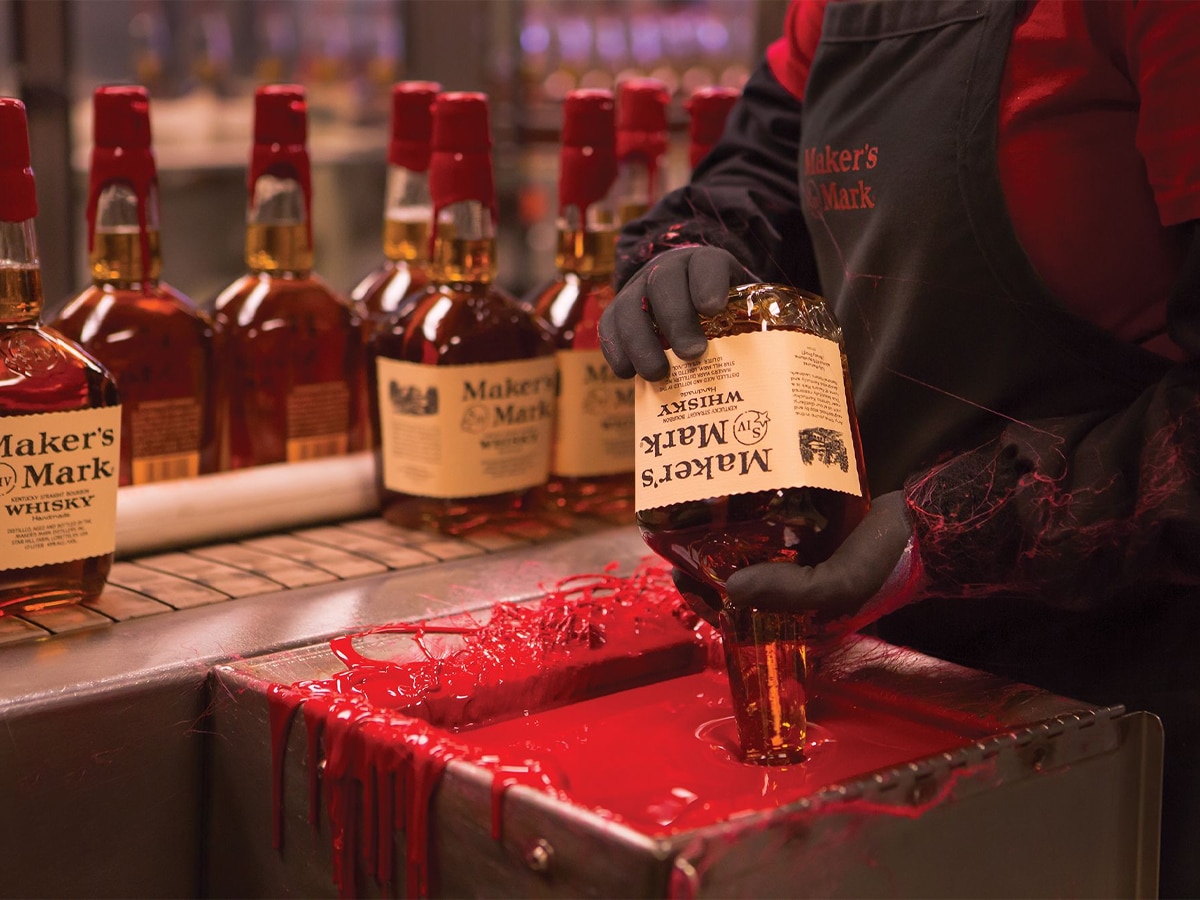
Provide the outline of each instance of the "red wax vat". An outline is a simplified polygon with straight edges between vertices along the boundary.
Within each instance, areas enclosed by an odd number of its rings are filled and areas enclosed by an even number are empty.
[[[1094,707],[861,638],[826,666],[827,682],[810,707],[807,760],[794,766],[764,767],[740,763],[724,670],[715,636],[683,611],[663,571],[643,570],[628,579],[581,579],[535,603],[511,604],[425,625],[401,624],[215,669],[207,882],[210,896],[1005,896],[1010,895],[1135,896],[1154,892],[1161,731],[1152,716]]]

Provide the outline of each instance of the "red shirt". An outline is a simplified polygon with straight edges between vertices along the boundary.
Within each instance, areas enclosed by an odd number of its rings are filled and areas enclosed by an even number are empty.
[[[1014,228],[1031,262],[1047,285],[1070,309],[1124,339],[1177,359],[1183,354],[1164,334],[1166,298],[1183,259],[1185,235],[1176,225],[1200,218],[1200,3],[1159,0],[1035,0],[1018,20],[1011,42],[999,100],[998,167]],[[800,100],[820,35],[826,0],[791,0],[783,36],[767,50],[772,73]]]

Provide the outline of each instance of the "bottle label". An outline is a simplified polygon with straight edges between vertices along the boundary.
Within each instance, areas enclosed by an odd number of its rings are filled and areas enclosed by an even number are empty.
[[[377,358],[378,394],[384,484],[387,489],[412,495],[445,499],[479,496],[522,490],[543,484],[547,480],[553,431],[557,374],[554,356],[534,359],[454,366],[434,366],[382,358]]]
[[[20,569],[108,555],[115,547],[121,408],[115,407],[0,417],[0,559],[0,570]]]
[[[286,460],[292,462],[346,454],[349,446],[350,408],[351,397],[349,389],[344,382],[324,382],[322,383],[296,385],[289,393],[287,399],[287,427]]]
[[[635,408],[637,469],[635,503],[638,510],[735,494],[795,487],[817,487],[862,496],[839,343],[802,332],[768,331],[711,339],[699,360],[686,361],[667,350],[671,370],[667,380],[655,383],[635,378]]]
[[[132,484],[139,484],[199,476],[200,455],[199,450],[202,427],[200,405],[190,397],[140,402],[130,413],[130,438],[132,445]]]
[[[555,476],[574,478],[598,477],[630,472],[634,469],[634,387],[630,381],[618,378],[607,364],[600,349],[588,350],[560,350],[557,354],[559,377],[559,397],[551,471]]]

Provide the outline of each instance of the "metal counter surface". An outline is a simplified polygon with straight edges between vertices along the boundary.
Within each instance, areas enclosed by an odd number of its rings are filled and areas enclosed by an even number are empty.
[[[561,533],[552,540],[401,571],[270,592],[33,639],[0,646],[0,847],[8,848],[0,888],[3,897],[195,897],[200,891],[205,744],[209,737],[207,675],[215,664],[313,643],[370,625],[484,608],[498,601],[530,599],[562,577],[596,570],[616,561],[627,572],[647,551],[635,528],[584,522],[577,537]]]

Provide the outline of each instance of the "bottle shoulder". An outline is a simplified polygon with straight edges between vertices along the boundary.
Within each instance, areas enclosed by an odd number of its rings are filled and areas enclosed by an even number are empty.
[[[300,317],[311,318],[316,316],[332,324],[356,327],[358,318],[349,301],[340,295],[318,276],[310,275],[303,277],[281,277],[265,273],[249,273],[234,281],[218,295],[214,305],[214,317],[221,328],[246,327],[265,318],[290,320]]]
[[[114,375],[95,356],[51,326],[30,324],[0,328],[0,412],[9,414],[55,411],[116,405],[120,402]]]
[[[91,285],[66,304],[53,322],[53,327],[68,338],[87,344],[117,332],[132,331],[132,337],[143,337],[169,329],[173,332],[192,333],[202,340],[211,338],[214,327],[213,318],[197,306],[192,299],[163,281],[152,287],[132,289],[106,285]]]

